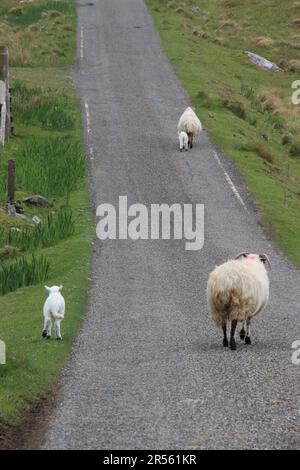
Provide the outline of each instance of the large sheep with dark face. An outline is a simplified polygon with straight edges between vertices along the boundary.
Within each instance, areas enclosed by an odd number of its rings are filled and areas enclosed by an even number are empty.
[[[232,350],[236,350],[236,345],[234,337],[238,320],[244,323],[240,335],[241,339],[245,339],[245,344],[251,344],[250,333],[250,324],[251,318],[264,309],[269,299],[269,280],[265,264],[271,265],[268,256],[264,254],[258,254],[242,253],[234,259],[228,261],[214,269],[209,276],[207,288],[207,295],[208,303],[214,323],[218,326],[222,326],[224,335],[223,346],[228,346],[227,333],[227,321],[231,321],[230,346]],[[246,323],[246,333],[244,327]]]

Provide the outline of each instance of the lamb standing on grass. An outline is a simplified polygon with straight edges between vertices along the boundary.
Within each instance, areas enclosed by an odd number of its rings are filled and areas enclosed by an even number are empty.
[[[242,253],[233,260],[230,260],[219,266],[214,269],[209,276],[207,288],[207,295],[208,303],[212,316],[213,320],[217,326],[222,326],[224,335],[223,344],[224,348],[228,346],[227,333],[227,321],[231,321],[230,348],[236,350],[236,343],[234,337],[238,320],[244,323],[240,333],[240,338],[245,340],[245,344],[251,344],[250,333],[250,323],[252,317],[264,309],[269,299],[269,279],[265,266],[266,262],[270,266],[269,258],[264,254],[256,254]],[[244,327],[246,322],[246,333]]]
[[[188,144],[189,148],[193,148],[193,140],[202,130],[202,125],[199,119],[191,107],[187,107],[181,116],[179,120],[177,128],[179,134],[184,131],[188,137]]]
[[[51,337],[52,320],[54,320],[54,330],[57,341],[62,339],[60,328],[60,322],[64,319],[65,307],[65,300],[60,292],[64,286],[60,286],[51,286],[53,287],[44,286],[49,293],[49,295],[45,302],[43,311],[44,317],[44,328],[42,334],[44,338],[50,339]]]

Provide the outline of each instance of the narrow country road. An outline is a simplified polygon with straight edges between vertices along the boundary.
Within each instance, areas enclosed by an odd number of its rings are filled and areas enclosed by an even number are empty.
[[[299,339],[300,273],[267,240],[258,223],[258,214],[236,170],[226,157],[216,152],[204,132],[191,152],[179,153],[176,130],[177,120],[189,101],[163,52],[149,14],[142,0],[81,0],[78,6],[79,15],[77,85],[82,100],[89,157],[90,183],[94,208],[104,201],[118,206],[118,195],[128,195],[128,203],[201,203],[205,205],[205,245],[200,252],[185,251],[183,241],[96,241],[95,247],[89,308],[70,361],[61,376],[59,402],[53,413],[42,449],[134,449],[299,448],[299,389],[300,367],[291,363],[292,341]],[[222,334],[211,323],[206,304],[206,285],[208,274],[215,265],[244,250],[269,253],[273,267],[271,274],[271,301],[266,311],[252,322],[252,346],[247,347],[238,340],[237,352],[222,349]],[[246,204],[245,209],[236,191]]]

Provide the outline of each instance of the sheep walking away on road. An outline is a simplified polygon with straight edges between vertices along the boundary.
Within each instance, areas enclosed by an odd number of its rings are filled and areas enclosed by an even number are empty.
[[[194,111],[191,107],[187,107],[181,116],[178,123],[177,130],[178,128],[178,133],[185,132],[188,137],[188,144],[189,148],[193,148],[193,141],[196,136],[202,131],[202,125],[198,117]]]
[[[251,344],[250,333],[250,326],[251,318],[264,309],[269,299],[269,279],[266,267],[266,263],[271,268],[269,259],[266,254],[252,254],[243,252],[234,259],[228,261],[217,267],[210,273],[207,286],[207,298],[209,307],[214,323],[218,326],[222,326],[224,336],[223,343],[224,348],[228,346],[227,333],[227,322],[231,320],[230,347],[232,350],[236,350],[235,333],[238,320],[244,323],[240,333],[240,338],[245,340],[245,344]]]

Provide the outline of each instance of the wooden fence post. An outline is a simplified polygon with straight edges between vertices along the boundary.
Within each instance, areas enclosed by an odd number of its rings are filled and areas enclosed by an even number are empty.
[[[16,160],[11,158],[8,162],[8,203],[10,204],[14,204],[15,200],[15,180],[16,164]]]
[[[3,147],[5,143],[5,139],[6,119],[6,85],[4,81],[0,80],[0,142]]]
[[[8,50],[7,46],[0,46],[0,80],[7,82],[8,76]]]
[[[7,46],[0,46],[0,81],[4,82],[6,90],[5,95],[5,108],[2,110],[6,113],[5,124],[5,140],[8,140],[11,132],[10,100],[9,83],[9,55]],[[3,108],[3,103],[2,106]]]

